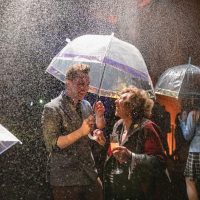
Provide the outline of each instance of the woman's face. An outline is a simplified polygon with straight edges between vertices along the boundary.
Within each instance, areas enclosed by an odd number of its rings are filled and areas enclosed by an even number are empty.
[[[186,121],[187,119],[187,111],[182,111],[181,116],[181,120]]]
[[[121,95],[115,102],[116,109],[115,110],[115,115],[123,119],[126,119],[124,118],[130,117],[131,119],[131,111],[130,109],[125,102],[129,101],[131,94],[129,93],[125,93]]]

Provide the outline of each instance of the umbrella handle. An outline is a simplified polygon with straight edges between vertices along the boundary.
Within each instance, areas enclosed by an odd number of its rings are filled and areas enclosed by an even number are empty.
[[[188,63],[189,64],[191,64],[191,56],[189,56]]]
[[[106,64],[104,64],[104,66],[101,78],[99,86],[97,93],[97,97],[95,101],[96,102],[99,100],[100,96],[100,91],[103,81],[105,71],[106,67]]]

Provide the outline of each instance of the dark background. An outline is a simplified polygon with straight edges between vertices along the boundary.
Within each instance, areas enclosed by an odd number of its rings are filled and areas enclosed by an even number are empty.
[[[111,34],[113,31],[117,37],[133,44],[139,49],[143,56],[148,68],[154,84],[164,70],[175,65],[184,64],[188,62],[188,57],[192,56],[192,64],[200,66],[200,0],[134,0],[128,0],[124,2],[117,0],[109,1],[85,0],[45,0],[47,1],[0,0],[0,91],[0,123],[4,126],[22,141],[23,145],[17,144],[5,152],[0,157],[0,200],[47,200],[51,198],[50,189],[48,184],[45,180],[46,156],[47,156],[42,138],[41,126],[40,121],[44,103],[57,96],[64,87],[63,84],[50,75],[44,72],[51,60],[66,44],[65,39],[68,38],[73,39],[81,35],[90,33],[97,34]],[[106,107],[106,117],[108,121],[107,134],[110,132],[115,119],[113,116],[113,100],[105,98],[102,99]],[[87,96],[92,103],[93,95]],[[41,98],[44,102],[40,102]]]

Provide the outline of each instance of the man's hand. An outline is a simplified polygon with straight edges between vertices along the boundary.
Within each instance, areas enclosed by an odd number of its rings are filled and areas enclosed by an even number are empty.
[[[104,115],[105,109],[105,108],[102,102],[100,101],[96,102],[93,106],[93,109],[96,115],[96,117],[102,117]]]
[[[80,128],[80,129],[82,136],[86,136],[87,135],[92,131],[93,131],[95,124],[95,119],[93,115],[90,115],[89,117],[84,120]]]

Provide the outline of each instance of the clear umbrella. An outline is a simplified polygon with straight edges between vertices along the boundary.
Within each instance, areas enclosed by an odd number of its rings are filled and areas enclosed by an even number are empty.
[[[158,94],[164,95],[177,98],[177,99],[192,98],[200,98],[200,68],[189,63],[187,64],[181,65],[170,68],[165,71],[160,77],[155,87],[155,93]]]
[[[1,154],[7,150],[8,149],[15,144],[19,142],[21,144],[23,143],[11,133],[4,127],[0,124],[0,154]]]
[[[123,88],[130,85],[134,85],[147,91],[152,96],[154,96],[154,92],[151,79],[148,72],[146,65],[142,56],[138,49],[134,46],[115,37],[114,38],[114,33],[110,35],[84,35],[77,38],[71,41],[68,41],[68,43],[53,59],[46,71],[54,76],[63,82],[65,81],[65,76],[68,66],[77,63],[83,63],[90,64],[91,69],[90,72],[90,85],[89,92],[102,96],[113,97],[117,97],[119,91]]]

